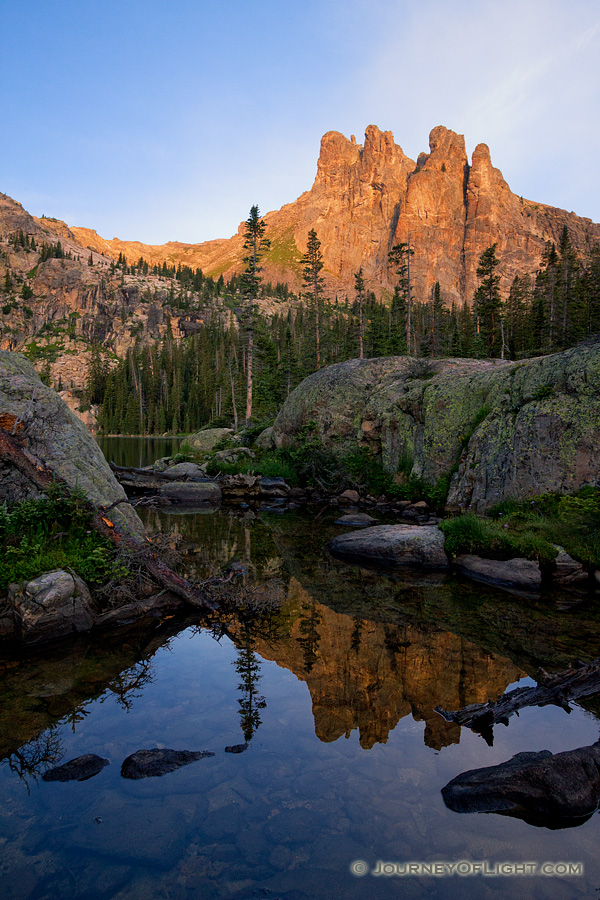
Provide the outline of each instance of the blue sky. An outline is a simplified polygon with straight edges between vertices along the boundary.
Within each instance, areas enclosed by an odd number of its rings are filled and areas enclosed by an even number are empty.
[[[294,199],[313,184],[321,135],[331,129],[361,139],[369,123],[394,132],[396,141],[413,159],[428,146],[429,130],[440,123],[465,135],[469,154],[481,140],[489,144],[493,160],[517,194],[574,211],[600,222],[600,7],[596,0],[425,0],[305,0],[302,4],[285,0],[169,0],[106,0],[102,2],[30,0],[19,5],[4,0],[0,10],[0,90],[3,126],[0,144],[0,190],[22,202],[26,209],[96,229],[102,236],[156,243],[173,240],[194,242],[232,235],[255,202],[264,213]]]

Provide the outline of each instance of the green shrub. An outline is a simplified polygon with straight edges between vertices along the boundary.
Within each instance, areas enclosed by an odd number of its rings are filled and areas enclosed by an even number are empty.
[[[586,486],[570,496],[553,493],[541,495],[529,501],[505,501],[490,510],[490,516],[508,526],[510,530],[533,532],[548,542],[562,546],[572,556],[588,566],[600,566],[600,487]]]
[[[110,578],[125,577],[126,569],[116,561],[113,545],[90,528],[91,513],[84,493],[77,490],[68,495],[58,486],[50,486],[46,498],[31,500],[9,507],[5,504],[0,507],[0,589],[5,589],[10,583],[34,579],[45,572],[58,568],[71,568],[91,585],[100,584]]]
[[[558,555],[556,549],[546,537],[533,530],[511,527],[510,523],[481,518],[471,513],[458,517],[447,520],[439,525],[445,536],[445,546],[448,553],[454,557],[462,553],[470,553],[487,556],[496,556],[500,558],[522,557],[548,563]]]

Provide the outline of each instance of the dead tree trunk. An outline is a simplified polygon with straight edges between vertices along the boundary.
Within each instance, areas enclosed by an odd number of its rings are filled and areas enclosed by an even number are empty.
[[[447,721],[466,726],[481,734],[490,745],[493,743],[493,726],[499,723],[507,725],[510,717],[524,707],[534,706],[557,705],[567,712],[571,711],[568,701],[581,699],[600,693],[600,658],[589,663],[571,667],[555,676],[542,672],[540,682],[534,687],[517,688],[504,694],[495,701],[482,704],[472,704],[456,711],[448,711],[436,706],[435,711]]]

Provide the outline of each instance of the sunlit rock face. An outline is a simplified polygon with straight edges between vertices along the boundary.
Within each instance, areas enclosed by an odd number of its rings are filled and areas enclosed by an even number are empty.
[[[535,272],[547,241],[558,243],[563,229],[567,225],[575,251],[585,253],[600,236],[600,226],[575,214],[524,199],[511,191],[500,170],[492,165],[489,148],[483,142],[476,147],[469,163],[463,136],[441,125],[431,130],[428,153],[421,153],[416,162],[406,155],[391,133],[369,124],[362,144],[333,130],[323,135],[314,185],[294,201],[265,215],[273,250],[264,259],[264,277],[271,282],[287,282],[296,289],[300,286],[299,258],[305,252],[309,229],[315,229],[321,242],[328,292],[342,296],[353,291],[354,275],[361,265],[369,289],[391,288],[394,277],[387,264],[389,249],[396,243],[409,241],[414,250],[412,274],[414,297],[427,301],[437,280],[446,301],[471,300],[477,284],[476,271],[480,254],[494,242],[501,262],[501,288],[507,291],[515,275]],[[243,229],[242,225],[234,237],[197,244],[171,242],[157,247],[115,239],[106,241],[89,228],[71,228],[71,232],[83,245],[115,258],[122,252],[130,259],[143,257],[153,262],[178,262],[226,277],[243,267]]]

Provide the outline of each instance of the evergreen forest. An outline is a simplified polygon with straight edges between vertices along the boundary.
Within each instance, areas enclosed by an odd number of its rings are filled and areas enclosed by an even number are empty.
[[[100,406],[100,428],[105,434],[185,434],[207,425],[264,424],[271,421],[292,389],[316,369],[353,358],[410,355],[417,357],[455,357],[520,359],[560,351],[600,333],[600,248],[593,249],[586,260],[576,256],[565,228],[558,246],[547,244],[540,269],[529,276],[515,277],[507,297],[501,297],[496,269],[501,262],[495,244],[482,253],[477,272],[480,284],[471,302],[445,304],[438,282],[427,299],[413,296],[410,278],[411,258],[416,251],[401,243],[390,251],[390,267],[398,281],[391,297],[380,298],[365,288],[361,270],[357,271],[353,296],[328,298],[320,274],[322,262],[317,234],[310,232],[307,256],[303,257],[303,290],[296,295],[285,285],[264,284],[260,276],[261,247],[251,229],[260,227],[259,210],[253,206],[254,220],[248,219],[246,272],[225,282],[222,276],[216,280],[186,267],[150,266],[142,259],[132,266],[121,256],[114,266],[127,273],[154,273],[172,279],[170,306],[173,316],[178,309],[202,311],[202,321],[193,335],[176,342],[169,321],[163,340],[150,346],[140,334],[121,362],[109,369],[96,347],[89,370],[87,400]],[[269,298],[269,314],[262,312],[261,299]]]

